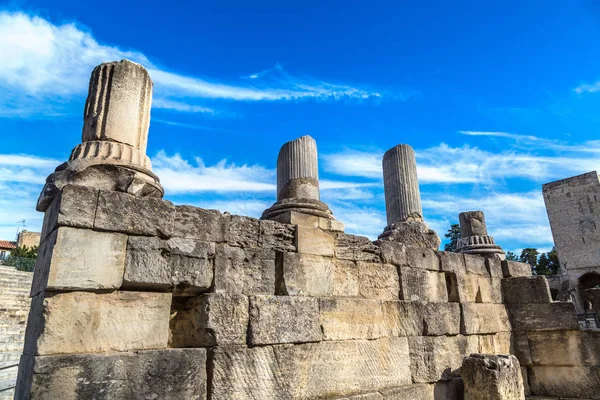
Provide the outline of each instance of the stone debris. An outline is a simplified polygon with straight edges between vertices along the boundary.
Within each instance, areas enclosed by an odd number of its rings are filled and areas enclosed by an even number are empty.
[[[508,355],[472,354],[464,359],[461,370],[461,374],[464,384],[464,400],[525,400],[525,395],[519,362],[514,356]]]

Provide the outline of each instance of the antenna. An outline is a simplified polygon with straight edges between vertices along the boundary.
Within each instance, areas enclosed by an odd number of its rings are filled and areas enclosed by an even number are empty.
[[[22,228],[26,227],[26,221],[24,218],[23,220],[17,221],[17,229],[15,239],[15,241],[18,241],[19,229]]]

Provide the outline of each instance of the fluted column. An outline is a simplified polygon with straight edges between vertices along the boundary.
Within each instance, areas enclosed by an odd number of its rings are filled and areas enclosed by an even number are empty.
[[[389,226],[399,222],[410,221],[423,221],[419,186],[417,175],[416,160],[414,150],[408,145],[404,144],[400,144],[389,150],[384,154],[383,161],[383,170],[387,220]]]
[[[488,235],[484,213],[480,210],[465,212],[459,214],[459,220],[461,232],[461,238],[457,241],[456,252],[460,253],[475,254],[487,257],[492,257],[500,259],[505,259],[505,254],[501,247],[495,243],[494,238]]]
[[[285,143],[282,147],[279,153],[277,163],[277,200],[281,200],[289,198],[320,200],[318,180],[318,165],[316,141],[311,136],[303,136],[287,143]]]

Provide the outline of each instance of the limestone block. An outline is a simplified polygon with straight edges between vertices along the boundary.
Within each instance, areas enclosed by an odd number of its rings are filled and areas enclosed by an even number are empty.
[[[327,296],[333,294],[334,276],[334,264],[332,258],[309,254],[284,252],[277,256],[278,260],[277,263],[280,270],[276,284],[277,294],[283,295],[300,296]],[[357,276],[358,278],[358,272],[356,266],[353,266]]]
[[[407,257],[406,246],[402,243],[392,241],[384,240],[379,240],[374,243],[380,250],[380,256],[382,262],[388,264],[392,264],[396,266],[402,266],[407,264]]]
[[[408,399],[415,400],[434,400],[434,385],[428,384],[413,384],[390,389],[384,389],[379,392],[383,395],[383,400],[404,400]]]
[[[340,221],[330,218],[319,217],[319,228],[325,230],[335,232],[344,232],[345,227],[343,223]]]
[[[155,198],[149,197],[139,198],[129,194],[119,192],[99,191],[98,203],[94,225],[94,229],[125,233],[132,235],[143,235],[165,237],[170,237],[173,232],[173,223],[175,211],[175,207],[171,202]]]
[[[325,256],[334,256],[334,238],[328,233],[318,228],[312,228],[300,225],[298,225],[295,232],[296,233],[294,245],[299,253],[311,254]]]
[[[225,215],[226,219],[225,240],[230,246],[246,248],[251,247],[257,247],[260,233],[260,225],[259,220],[254,218],[236,215]]]
[[[176,206],[175,209],[173,227],[173,237],[191,238],[206,241],[219,243],[224,241],[227,217],[216,210],[210,210],[189,206]]]
[[[334,235],[335,237],[335,257],[340,259],[369,262],[380,262],[380,248],[374,244],[366,237],[340,233],[338,233]]]
[[[533,362],[536,365],[573,366],[589,366],[600,365],[600,331],[586,330],[561,330],[559,331],[536,331],[528,332],[528,336]]]
[[[463,254],[464,259],[467,273],[477,275],[490,276],[486,263],[486,258],[476,255],[467,254]]]
[[[260,220],[259,225],[259,234],[258,243],[259,247],[267,248],[285,252],[288,251],[295,252],[296,248],[294,244],[295,226],[287,224],[279,223],[275,221],[267,220]]]
[[[440,381],[434,384],[434,400],[463,400],[464,387],[462,379],[458,378],[453,378],[446,381]]]
[[[516,330],[512,332],[512,343],[513,353],[519,361],[521,366],[530,366],[534,364],[532,359],[528,336],[527,332]]]
[[[360,297],[371,299],[394,300],[399,300],[400,285],[397,267],[389,264],[373,263],[357,261],[359,277],[360,290]]]
[[[497,278],[492,278],[488,276],[471,274],[457,274],[456,278],[458,298],[461,303],[468,303],[472,302],[483,303],[502,303],[501,279]]]
[[[356,297],[360,296],[361,288],[359,269],[356,262],[348,260],[333,259],[332,292],[332,296],[345,297]]]
[[[385,338],[374,340],[364,340],[340,342],[331,341],[292,345],[261,346],[250,348],[242,346],[220,346],[214,349],[213,366],[212,399],[294,399],[303,400],[332,397],[365,392],[377,391],[383,388],[390,388],[411,383],[407,338]]]
[[[382,301],[382,308],[387,335],[392,337],[399,336],[419,336],[423,335],[424,329],[424,319],[425,307],[424,303],[404,301]]]
[[[52,294],[47,293],[44,299],[42,293],[33,299],[26,336],[24,354],[33,355],[42,355],[133,350],[142,349],[165,348],[167,344],[169,331],[169,317],[171,302],[171,294],[165,293],[137,292],[116,292],[99,294],[90,292],[69,292]]]
[[[463,254],[443,251],[439,251],[437,252],[440,262],[440,267],[441,271],[446,272],[452,272],[461,275],[466,273],[466,266],[464,256]]]
[[[437,302],[438,301],[448,301],[448,295],[446,283],[446,278],[444,274],[435,271],[425,270],[420,268],[400,267],[400,298],[404,300]]]
[[[560,330],[579,329],[574,307],[573,303],[569,302],[554,302],[545,304],[541,303],[527,304],[513,304],[508,307],[513,330],[527,331],[534,330]]]
[[[478,342],[477,337],[473,336],[470,337],[458,335],[456,336],[414,337],[408,337],[410,353],[412,378],[414,383],[432,383],[442,380],[447,380],[458,375],[462,363],[463,357],[476,351],[478,347]]]
[[[513,355],[475,354],[471,354],[471,356],[465,358],[462,365],[461,374],[464,384],[464,400],[525,400],[524,390],[520,367],[518,360]]]
[[[43,228],[40,240],[42,241],[48,236],[47,235],[59,226],[65,226],[81,228],[93,228],[99,191],[96,189],[83,186],[66,185],[54,199],[49,207],[45,211]]]
[[[502,268],[502,261],[496,258],[493,258],[489,257],[485,259],[486,261],[486,266],[489,273],[491,277],[496,278],[503,278],[504,276]]]
[[[552,301],[549,285],[545,276],[528,276],[526,277],[508,278],[502,279],[502,288],[504,299],[507,304],[518,303],[551,303]]]
[[[66,227],[60,227],[52,232],[42,244],[36,263],[34,278],[30,294],[33,296],[47,289],[52,290],[118,289],[122,284],[125,261],[127,235]]]
[[[274,220],[281,223],[295,225],[302,225],[307,227],[316,228],[320,228],[320,217],[313,215],[291,210],[287,210],[275,216],[269,217]]]
[[[435,251],[427,248],[407,247],[406,250],[407,261],[407,265],[413,268],[417,268],[429,270],[434,271],[440,271],[440,260],[437,255]]]
[[[531,393],[537,396],[558,396],[562,398],[585,399],[600,399],[600,367],[564,366],[534,366],[529,368],[529,384]]]
[[[501,263],[504,277],[506,278],[515,277],[530,276],[532,275],[531,266],[525,263],[518,262],[507,260],[503,260]]]
[[[423,304],[423,321],[424,326],[423,335],[431,336],[448,335],[455,335],[460,333],[460,321],[461,313],[459,303],[429,302]]]
[[[531,392],[529,387],[528,378],[527,368],[522,366],[521,367],[521,374],[523,382],[525,396],[530,396]]]
[[[239,247],[233,247],[226,244],[220,244],[216,246],[214,287],[216,292],[227,292],[247,294],[275,294],[275,251],[267,249],[255,248],[243,249]]]
[[[247,330],[249,319],[249,302],[247,296],[231,293],[210,293],[188,299],[183,298],[178,303],[174,303],[175,315],[170,321],[171,337],[171,347],[193,347],[238,344],[246,344]]]
[[[354,395],[346,396],[340,396],[342,397],[337,396],[334,398],[327,399],[330,400],[382,400],[383,398],[382,394],[378,392],[369,392],[371,393],[366,393]]]
[[[375,339],[389,335],[390,331],[386,323],[392,321],[384,316],[381,301],[369,299],[330,298],[324,299],[319,299],[320,317],[320,321],[324,340],[343,340],[366,339]]]
[[[469,303],[461,304],[462,319],[461,320],[461,333],[466,335],[479,334],[485,334],[510,331],[511,327],[509,323],[508,315],[505,305],[501,304]]]
[[[319,303],[317,298],[293,296],[250,296],[250,321],[248,337],[249,344],[254,345],[285,343],[303,343],[320,341],[322,337],[319,319]]]
[[[105,354],[92,354],[32,357],[33,367],[31,385],[31,397],[22,396],[18,398],[35,400],[48,399],[74,400],[85,399],[173,399],[206,399],[207,378],[206,373],[206,349],[169,349]]]
[[[512,336],[511,332],[497,332],[499,333],[491,334],[479,335],[479,348],[478,352],[486,354],[511,354],[511,344]]]

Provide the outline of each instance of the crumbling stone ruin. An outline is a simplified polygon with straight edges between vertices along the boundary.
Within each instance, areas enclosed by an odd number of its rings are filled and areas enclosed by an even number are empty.
[[[123,60],[95,68],[85,111],[84,136],[69,160],[50,176],[37,207],[45,213],[42,241],[31,290],[32,302],[17,387],[16,399],[421,399],[522,399],[528,394],[558,398],[600,399],[600,332],[579,329],[572,302],[552,302],[546,278],[533,276],[528,265],[500,259],[484,245],[480,252],[438,252],[439,238],[423,223],[413,150],[407,145],[397,146],[383,157],[388,225],[379,241],[344,233],[344,227],[319,198],[316,143],[306,136],[283,145],[277,164],[277,202],[258,219],[187,206],[176,206],[162,198],[163,191],[145,153],[152,83],[142,66]],[[485,226],[479,226],[472,234],[485,236]]]

